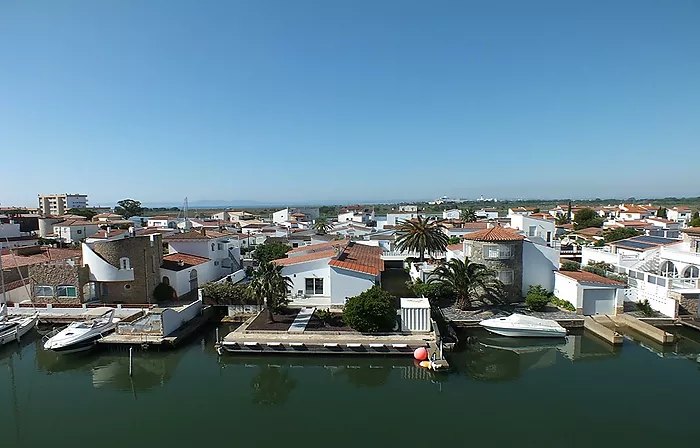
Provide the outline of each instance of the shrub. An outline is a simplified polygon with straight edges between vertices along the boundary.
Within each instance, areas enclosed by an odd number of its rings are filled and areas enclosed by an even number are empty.
[[[530,310],[535,311],[543,311],[546,307],[550,300],[551,294],[540,285],[531,285],[528,289],[528,293],[525,300],[526,304]]]
[[[447,299],[449,300],[453,298],[454,294],[450,289],[439,283],[428,283],[417,280],[413,282],[407,282],[407,287],[418,297],[423,297],[428,298],[431,303],[441,299]]]
[[[568,260],[566,261],[565,261],[561,264],[560,271],[578,271],[580,268],[580,264],[576,262]]]
[[[571,311],[576,311],[576,309],[573,304],[565,300],[559,298],[553,295],[550,298],[549,303],[560,308],[562,308]]]
[[[285,244],[273,242],[268,244],[258,245],[253,252],[253,258],[257,260],[261,265],[277,259],[285,258],[287,252],[293,248]]]
[[[648,317],[654,317],[656,313],[655,312],[650,305],[648,300],[644,300],[643,302],[638,302],[637,305],[638,310],[640,311],[643,316]]]
[[[344,323],[357,331],[371,333],[389,331],[393,330],[396,320],[396,298],[379,286],[375,286],[357,296],[348,299],[344,310],[343,317]]]
[[[253,296],[245,285],[226,282],[220,283],[208,283],[202,286],[203,296],[208,303],[212,303],[216,305],[248,305],[257,304],[257,300]]]
[[[176,299],[176,293],[174,289],[169,285],[165,283],[161,283],[155,287],[153,293],[153,298],[156,303],[160,303],[170,301]]]

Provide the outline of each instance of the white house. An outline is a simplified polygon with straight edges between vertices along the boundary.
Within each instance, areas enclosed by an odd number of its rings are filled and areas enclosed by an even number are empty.
[[[176,219],[170,217],[164,216],[151,216],[153,217],[148,217],[147,222],[147,227],[166,228],[171,228],[173,229],[177,227],[177,223]]]
[[[255,218],[253,214],[243,211],[222,211],[211,216],[212,219],[220,221],[236,222],[245,221],[251,220]]]
[[[164,256],[160,269],[161,279],[163,283],[168,284],[174,289],[179,297],[196,290],[201,285],[221,278],[221,269],[216,265],[213,259],[190,254],[180,253],[175,252]]]
[[[555,277],[554,296],[567,301],[575,307],[578,314],[590,315],[597,314],[617,314],[623,311],[625,296],[627,285],[623,283],[586,271],[559,271],[554,273]]]
[[[0,223],[0,249],[27,246],[32,246],[38,244],[38,237],[29,232],[20,232],[20,223]]]
[[[418,214],[414,212],[415,213],[388,213],[387,216],[386,225],[391,226],[395,226],[403,221],[407,221],[418,218]]]
[[[537,211],[537,207],[527,207],[519,206],[521,207],[509,208],[508,211],[508,215],[509,217],[513,215],[523,215],[527,216]]]
[[[682,227],[686,226],[688,222],[692,220],[692,212],[691,208],[684,206],[677,206],[679,207],[674,207],[667,210],[667,219],[678,222]]]
[[[409,213],[417,213],[418,209],[417,205],[401,205],[400,204],[398,212]]]
[[[540,243],[551,243],[556,231],[556,226],[554,221],[536,218],[525,214],[516,213],[509,215],[510,221],[510,227],[520,230],[531,241],[539,240]]]
[[[337,235],[342,236],[347,238],[351,238],[364,237],[364,236],[372,233],[373,229],[364,225],[354,222],[345,222],[335,225],[328,233],[332,235]]]
[[[457,209],[451,209],[449,210],[444,210],[442,214],[442,218],[445,219],[459,219],[461,215],[461,210]]]
[[[486,219],[495,219],[499,217],[498,210],[494,208],[484,208],[480,209],[475,212],[477,218]]]
[[[307,246],[290,251],[287,258],[274,261],[278,266],[282,266],[282,275],[290,279],[293,285],[290,293],[297,303],[321,306],[342,306],[348,298],[359,294],[375,285],[380,283],[384,264],[380,257],[384,249],[345,241],[345,246],[338,246],[338,242]]]
[[[632,220],[632,221],[645,219],[650,217],[655,216],[657,209],[650,206],[637,205],[625,204],[621,204],[619,207],[620,211],[618,216],[620,220]]]
[[[309,207],[295,207],[291,208],[285,208],[280,210],[273,213],[273,223],[280,224],[287,222],[291,220],[293,214],[303,214],[305,217],[304,221],[311,222],[314,220],[319,218],[320,214],[319,208]]]
[[[67,220],[53,225],[53,234],[47,235],[50,238],[54,238],[64,243],[68,243],[68,244],[80,242],[86,238],[96,233],[99,229],[98,223],[96,223],[84,220]]]
[[[237,234],[230,232],[207,231],[203,229],[202,231],[194,231],[172,234],[162,240],[168,244],[168,254],[177,253],[196,256],[214,261],[210,276],[199,278],[201,284],[211,281],[217,280],[242,268],[240,248],[240,240],[236,238]]]

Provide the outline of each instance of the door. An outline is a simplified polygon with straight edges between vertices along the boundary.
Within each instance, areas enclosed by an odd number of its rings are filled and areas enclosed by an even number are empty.
[[[615,289],[585,289],[583,296],[583,315],[604,314],[614,314],[615,310]]]

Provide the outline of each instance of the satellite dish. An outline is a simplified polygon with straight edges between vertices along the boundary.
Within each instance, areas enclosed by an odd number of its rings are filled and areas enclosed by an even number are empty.
[[[566,246],[571,244],[571,240],[567,237],[564,237],[561,242],[561,244]]]

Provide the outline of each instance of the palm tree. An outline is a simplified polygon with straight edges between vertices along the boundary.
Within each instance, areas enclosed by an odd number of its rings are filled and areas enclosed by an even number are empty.
[[[464,222],[476,222],[477,220],[477,216],[474,210],[470,208],[466,208],[463,212],[462,218]]]
[[[472,307],[472,301],[486,295],[494,297],[498,297],[502,295],[502,283],[496,278],[497,272],[489,268],[483,264],[472,262],[467,258],[463,261],[455,258],[443,264],[433,271],[428,281],[429,284],[436,284],[451,291],[456,296],[456,306],[461,309],[466,309]]]
[[[257,297],[259,305],[262,305],[264,299],[267,309],[269,322],[274,322],[274,312],[283,305],[289,289],[293,285],[290,279],[281,275],[282,266],[277,266],[271,262],[267,262],[260,265],[258,269],[253,273],[253,277],[249,286],[251,293]]]
[[[323,220],[319,220],[314,223],[313,228],[320,234],[326,234],[333,228],[333,224],[327,221]]]
[[[441,220],[431,220],[428,218],[419,217],[413,220],[401,220],[395,230],[395,234],[401,235],[396,240],[397,247],[402,251],[412,251],[419,252],[421,263],[425,258],[425,252],[427,251],[429,255],[440,252],[445,252],[449,239],[446,233],[444,232],[445,228]]]

